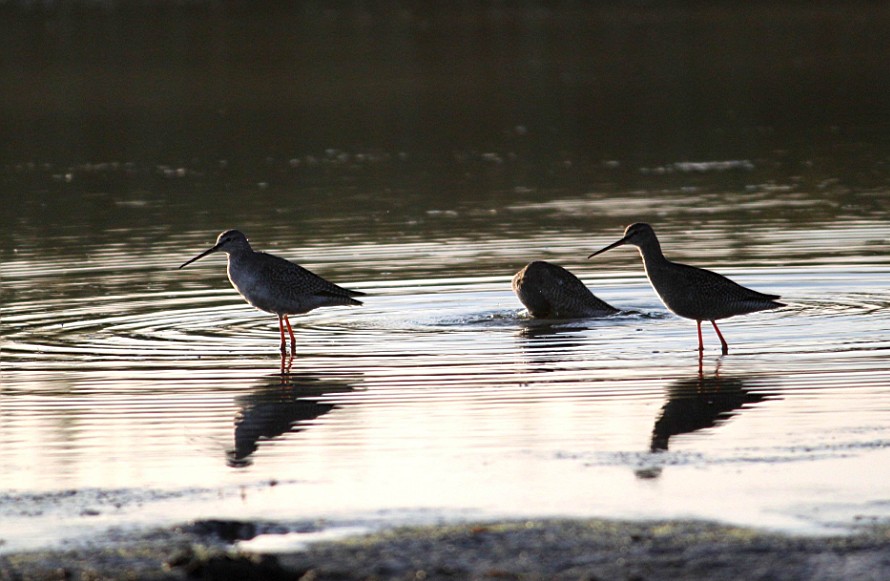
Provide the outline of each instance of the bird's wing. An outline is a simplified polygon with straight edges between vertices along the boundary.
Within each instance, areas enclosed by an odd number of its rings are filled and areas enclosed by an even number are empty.
[[[360,295],[364,293],[343,288],[325,279],[300,265],[279,257],[264,253],[260,253],[263,258],[261,267],[269,278],[279,281],[300,294],[322,294],[332,296],[347,296]]]
[[[686,285],[706,291],[711,290],[719,292],[728,298],[738,300],[776,300],[781,296],[762,293],[743,286],[720,274],[712,271],[684,264],[673,263],[682,269],[686,275],[683,279]]]

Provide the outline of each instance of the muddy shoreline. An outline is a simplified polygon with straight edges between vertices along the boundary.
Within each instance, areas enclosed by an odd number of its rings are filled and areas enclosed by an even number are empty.
[[[798,579],[817,580],[890,578],[890,525],[863,527],[852,534],[825,537],[795,536],[694,521],[639,522],[588,519],[486,522],[401,528],[310,545],[306,550],[274,554],[259,554],[238,550],[233,541],[251,537],[258,529],[254,522],[206,521],[112,539],[66,551],[48,550],[0,555],[0,580],[84,579],[246,579],[317,580],[400,579],[623,579],[655,580],[681,579]]]

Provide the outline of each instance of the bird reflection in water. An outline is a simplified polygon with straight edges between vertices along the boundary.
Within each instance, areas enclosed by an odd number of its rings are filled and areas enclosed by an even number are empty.
[[[293,365],[294,355],[293,353],[288,354],[282,351],[280,362],[280,374],[282,377],[282,381],[286,381],[285,376],[290,375],[292,366]]]
[[[234,448],[227,451],[227,464],[232,467],[245,467],[253,463],[250,457],[258,448],[262,441],[273,439],[287,433],[302,431],[308,427],[306,423],[330,412],[339,406],[322,400],[322,396],[354,391],[350,382],[308,375],[291,375],[267,380],[249,393],[236,399],[239,409],[235,419]]]
[[[594,327],[585,320],[560,321],[554,320],[530,319],[523,319],[518,321],[519,327],[515,334],[519,351],[522,355],[522,362],[528,366],[528,371],[541,372],[551,372],[563,369],[565,361],[571,358],[573,352],[581,353],[588,341],[586,334]]]
[[[742,411],[756,404],[778,398],[778,392],[765,390],[763,380],[734,377],[722,377],[717,370],[712,377],[700,375],[677,380],[668,385],[667,399],[654,423],[650,444],[650,452],[657,453],[668,451],[670,438],[676,435],[691,433],[700,430],[719,426]],[[635,472],[639,478],[654,478],[660,475],[662,467],[654,466],[640,469]]]
[[[583,320],[568,322],[564,321],[531,319],[521,321],[517,335],[525,340],[523,347],[532,350],[550,349],[556,343],[566,347],[576,347],[584,345],[584,333],[590,330],[594,326],[585,324]]]
[[[650,451],[657,452],[668,450],[669,439],[673,436],[718,426],[744,409],[758,403],[777,397],[777,392],[762,391],[758,381],[736,377],[721,377],[718,372],[709,377],[700,375],[694,377],[676,380],[669,385],[667,400],[655,422],[652,433]]]

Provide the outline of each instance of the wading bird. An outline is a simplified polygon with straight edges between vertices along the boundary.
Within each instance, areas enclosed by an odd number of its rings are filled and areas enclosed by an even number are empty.
[[[349,305],[362,305],[361,301],[351,298],[365,293],[343,288],[288,260],[252,249],[245,235],[237,230],[228,230],[219,234],[215,245],[181,265],[180,269],[210,254],[220,251],[226,252],[228,256],[227,274],[230,282],[248,303],[257,309],[278,315],[281,342],[280,347],[282,354],[286,353],[284,327],[286,323],[291,343],[291,355],[295,352],[296,342],[288,316],[305,313],[319,307]]]
[[[744,287],[721,275],[711,271],[670,261],[664,257],[658,240],[651,226],[644,223],[636,223],[627,227],[623,238],[608,246],[587,256],[591,258],[616,247],[627,244],[638,246],[648,279],[665,306],[680,317],[696,320],[700,353],[704,350],[700,323],[705,320],[711,322],[721,342],[723,355],[728,353],[728,345],[715,321],[720,319],[785,306],[775,300],[780,296],[761,293]]]
[[[532,317],[554,319],[602,316],[615,313],[619,311],[597,297],[571,272],[557,265],[544,261],[533,261],[515,274],[512,280],[512,288]]]

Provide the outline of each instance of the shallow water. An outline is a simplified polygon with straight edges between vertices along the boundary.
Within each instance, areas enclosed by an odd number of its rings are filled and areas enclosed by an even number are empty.
[[[292,246],[280,229],[246,224],[256,246],[291,258],[368,296],[363,307],[324,309],[295,319],[299,355],[282,360],[277,352],[277,320],[244,304],[226,282],[222,256],[209,257],[179,272],[175,267],[213,242],[215,232],[158,233],[155,217],[111,235],[119,244],[69,234],[15,246],[3,264],[3,381],[0,441],[4,522],[20,531],[5,547],[31,546],[88,529],[225,516],[302,523],[325,519],[331,527],[491,516],[589,515],[642,518],[693,517],[810,532],[890,517],[887,483],[890,472],[890,364],[890,263],[886,250],[890,227],[868,216],[787,230],[765,220],[752,228],[733,221],[690,230],[682,219],[659,224],[665,248],[765,292],[781,294],[787,307],[723,322],[731,353],[722,357],[713,331],[705,329],[706,353],[698,359],[694,324],[665,312],[643,277],[636,252],[617,249],[590,263],[582,257],[618,237],[623,215],[598,217],[616,226],[583,234],[547,227],[554,208],[584,208],[599,202],[594,193],[549,204],[515,204],[474,238],[364,241],[351,223],[351,240],[337,245],[336,226],[317,225],[325,245]],[[526,258],[547,258],[571,268],[603,299],[625,310],[607,318],[563,322],[530,320],[508,286],[512,268]],[[658,198],[665,215],[681,215],[686,196]],[[422,216],[444,231],[452,216],[424,210]],[[535,221],[542,229],[516,239],[515,230]],[[149,240],[145,251],[131,242]]]
[[[802,532],[835,531],[890,518],[890,163],[880,132],[860,117],[779,122],[763,127],[746,118],[715,129],[713,118],[664,118],[657,131],[641,120],[626,128],[613,107],[587,116],[559,109],[586,86],[571,83],[603,50],[582,58],[572,43],[546,48],[543,61],[514,55],[516,66],[553,67],[566,50],[577,68],[535,80],[541,107],[473,107],[448,100],[464,90],[443,70],[426,71],[404,125],[381,124],[379,141],[364,149],[360,128],[330,129],[331,103],[298,139],[264,149],[262,136],[290,137],[275,108],[257,114],[248,141],[213,145],[194,110],[163,156],[115,143],[112,129],[150,127],[99,114],[92,153],[78,150],[79,138],[35,122],[27,127],[38,138],[20,154],[4,149],[0,196],[9,210],[0,215],[2,370],[0,420],[0,550],[14,550],[121,528],[176,523],[195,518],[252,518],[312,530],[487,517],[582,516],[645,518],[694,517]],[[713,330],[705,328],[705,354],[699,357],[694,323],[667,314],[646,282],[635,250],[617,249],[589,261],[584,257],[618,238],[633,220],[653,223],[669,258],[716,270],[758,290],[782,295],[786,307],[723,322],[731,353],[722,357]],[[294,318],[298,356],[280,359],[276,318],[246,306],[226,281],[224,258],[216,254],[179,271],[176,267],[212,244],[219,231],[232,226],[245,231],[255,247],[296,261],[339,284],[368,293],[363,307],[324,309]],[[568,267],[621,313],[603,319],[531,321],[509,287],[512,274],[534,258]],[[431,119],[442,106],[486,123],[430,137]],[[466,81],[472,95],[505,87],[483,73]],[[456,66],[509,58],[492,47]],[[600,120],[606,134],[553,129]],[[551,32],[571,25],[533,15],[528,20]],[[394,82],[369,112],[391,111]],[[656,66],[618,92],[661,79]],[[684,28],[670,19],[648,23],[662,32]],[[443,96],[426,90],[431,77],[452,91]],[[83,122],[77,111],[60,111],[61,124]],[[656,43],[634,57],[646,62],[660,54]],[[367,100],[365,72],[350,87]],[[709,98],[682,93],[676,103]],[[121,98],[141,99],[138,84]],[[497,10],[481,21],[505,23]],[[866,117],[861,94],[853,113]],[[646,99],[627,106],[649,110]],[[667,138],[678,123],[685,133]]]

